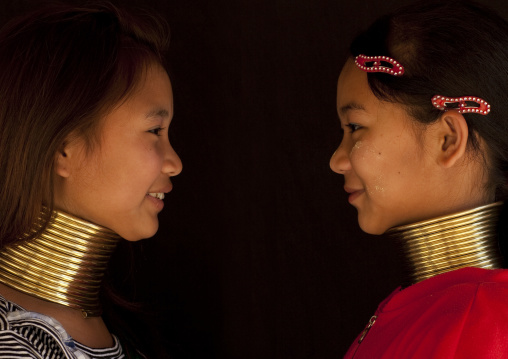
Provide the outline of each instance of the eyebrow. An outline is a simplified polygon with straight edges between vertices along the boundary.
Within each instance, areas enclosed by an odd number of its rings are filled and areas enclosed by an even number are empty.
[[[159,108],[160,109],[156,109],[152,110],[146,114],[146,119],[151,119],[155,117],[162,117],[164,118],[169,117],[169,111],[165,109]]]
[[[343,106],[339,109],[339,115],[344,115],[348,112],[352,110],[355,110],[366,111],[365,107],[362,105],[358,103],[354,102],[351,102]]]

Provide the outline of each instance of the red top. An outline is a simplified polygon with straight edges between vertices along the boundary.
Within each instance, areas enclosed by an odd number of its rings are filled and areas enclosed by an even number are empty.
[[[380,304],[375,314],[376,318],[360,344],[358,343],[361,333],[346,353],[345,358],[391,358],[419,358],[423,359],[436,358],[508,358],[508,269],[491,270],[475,268],[464,268],[433,277],[402,290],[398,288]]]

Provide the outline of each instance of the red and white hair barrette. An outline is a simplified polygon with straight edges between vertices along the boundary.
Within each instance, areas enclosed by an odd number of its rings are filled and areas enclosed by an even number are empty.
[[[395,76],[401,76],[404,72],[404,67],[399,63],[395,60],[387,56],[368,56],[361,54],[355,57],[355,64],[362,70],[366,72],[383,72]]]
[[[467,113],[475,113],[483,115],[487,115],[491,111],[491,106],[484,100],[480,98],[476,97],[469,96],[461,97],[447,97],[439,95],[435,95],[432,99],[433,106],[440,110],[445,111],[451,109],[456,109],[460,114]]]

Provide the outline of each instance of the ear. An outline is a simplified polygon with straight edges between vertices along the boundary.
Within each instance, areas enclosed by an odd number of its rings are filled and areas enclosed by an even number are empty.
[[[82,156],[79,156],[82,154],[83,148],[81,141],[73,136],[74,137],[69,136],[60,147],[55,155],[55,171],[56,175],[62,178],[68,178],[72,174],[73,168],[75,168],[77,163],[82,160]]]
[[[69,177],[70,173],[70,165],[69,156],[68,156],[66,151],[67,151],[65,144],[60,148],[55,155],[55,173],[59,176],[65,178]]]
[[[446,169],[453,166],[465,155],[468,138],[468,126],[464,116],[455,110],[448,110],[439,119],[437,124],[438,130],[440,147],[438,157],[438,163]]]

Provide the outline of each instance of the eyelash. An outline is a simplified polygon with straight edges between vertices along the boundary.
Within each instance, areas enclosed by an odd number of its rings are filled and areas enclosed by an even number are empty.
[[[148,131],[149,132],[154,134],[158,136],[161,136],[161,133],[160,132],[165,129],[161,127],[157,127],[159,128],[155,128]]]
[[[361,125],[359,125],[354,123],[350,123],[345,126],[347,127],[350,129],[350,133],[353,133],[361,128]]]

